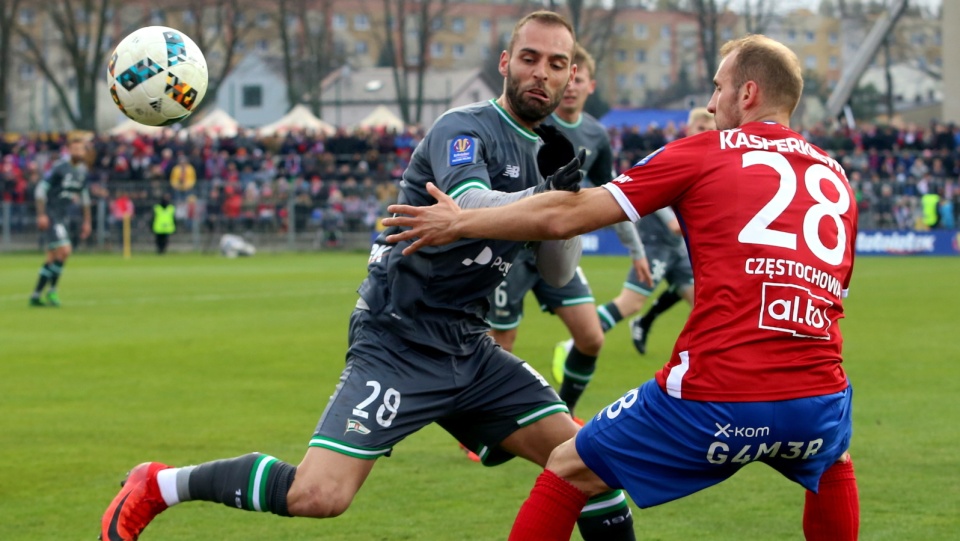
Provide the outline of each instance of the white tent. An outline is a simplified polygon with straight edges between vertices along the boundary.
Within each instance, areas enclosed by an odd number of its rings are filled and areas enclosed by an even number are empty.
[[[223,137],[234,137],[238,134],[240,127],[238,122],[222,109],[218,108],[209,112],[199,121],[190,126],[187,130],[190,135],[207,135]]]
[[[143,134],[154,136],[159,136],[165,131],[172,128],[160,126],[150,126],[139,123],[128,118],[116,126],[108,130],[109,135],[126,135],[133,136]]]
[[[403,129],[405,126],[402,120],[388,108],[383,105],[378,105],[373,111],[358,123],[358,127],[366,127],[370,128],[377,127],[381,127]]]
[[[298,104],[282,117],[275,121],[259,128],[258,133],[263,136],[282,135],[292,131],[315,132],[330,135],[334,134],[336,130],[332,125],[315,116],[308,107],[302,104]]]

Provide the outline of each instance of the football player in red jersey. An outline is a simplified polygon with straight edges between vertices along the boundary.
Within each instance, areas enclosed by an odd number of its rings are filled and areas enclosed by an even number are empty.
[[[404,215],[389,219],[387,225],[409,227],[391,240],[417,239],[404,253],[464,237],[527,240],[567,238],[626,219],[636,220],[664,206],[672,206],[686,231],[696,283],[694,307],[668,361],[651,380],[631,390],[591,419],[575,437],[555,449],[515,522],[510,539],[568,539],[586,498],[612,488],[625,488],[641,508],[658,505],[717,484],[751,462],[764,462],[807,489],[803,526],[807,540],[847,541],[857,538],[859,519],[857,488],[850,455],[852,388],[841,365],[842,338],[837,320],[843,317],[842,300],[850,284],[857,216],[853,193],[841,166],[788,127],[802,92],[801,67],[794,52],[768,37],[752,35],[724,44],[708,109],[715,114],[718,130],[680,139],[663,146],[609,184],[575,193],[553,192],[530,197],[504,207],[462,210],[440,191],[429,188],[438,203],[430,207],[392,206],[389,211]]]

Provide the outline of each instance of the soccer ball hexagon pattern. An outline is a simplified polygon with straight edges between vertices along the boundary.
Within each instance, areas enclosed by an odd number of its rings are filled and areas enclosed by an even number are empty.
[[[178,30],[162,26],[151,26],[138,29],[130,34],[121,41],[112,55],[107,68],[108,84],[111,95],[118,108],[128,117],[139,123],[151,126],[165,126],[181,121],[192,113],[204,97],[208,83],[208,74],[206,62],[202,52],[192,39]]]

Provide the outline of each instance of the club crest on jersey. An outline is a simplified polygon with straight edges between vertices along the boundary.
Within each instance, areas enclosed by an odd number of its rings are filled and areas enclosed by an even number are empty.
[[[349,419],[346,425],[345,434],[349,432],[356,432],[362,435],[370,434],[370,430],[368,429],[357,420]]]
[[[473,137],[463,135],[456,137],[449,141],[449,165],[453,166],[470,163],[475,163],[476,157],[477,140]]]
[[[660,148],[651,153],[636,163],[635,166],[644,166],[656,156],[663,151],[665,147],[660,147]]]

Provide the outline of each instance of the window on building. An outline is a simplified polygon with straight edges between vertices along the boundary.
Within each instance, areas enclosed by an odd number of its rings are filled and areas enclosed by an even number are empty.
[[[489,33],[492,29],[492,24],[490,20],[488,19],[482,19],[480,22],[480,30],[485,33]]]
[[[664,39],[670,39],[672,34],[671,28],[672,27],[665,25],[661,27],[661,38]]]
[[[670,50],[662,50],[660,56],[660,61],[661,65],[666,66],[671,65],[672,56]]]
[[[444,55],[444,44],[439,42],[435,42],[431,44],[431,57],[436,58],[442,58]]]
[[[488,59],[490,56],[491,52],[491,48],[489,46],[483,45],[485,46],[481,46],[480,50],[481,58],[484,59]]]
[[[458,43],[452,45],[451,50],[452,57],[456,59],[462,59],[465,55],[465,45]]]
[[[341,14],[334,14],[332,20],[332,26],[334,30],[345,30],[347,27],[347,20],[345,15]]]
[[[367,42],[363,40],[357,40],[354,45],[354,51],[356,55],[364,55],[368,54],[369,50]]]
[[[465,20],[461,17],[454,17],[451,21],[451,31],[455,33],[460,34],[465,31]]]
[[[665,74],[661,76],[661,78],[660,85],[662,89],[670,88],[671,84],[671,78],[669,74]]]
[[[791,43],[795,42],[797,38],[797,34],[796,30],[790,29],[786,31],[786,40]]]
[[[26,7],[21,7],[19,14],[19,22],[24,25],[30,25],[34,22],[35,18],[35,14],[32,8]]]
[[[644,49],[636,49],[634,56],[635,62],[640,63],[645,63],[647,59],[647,51]]]
[[[616,86],[621,89],[625,89],[628,85],[627,76],[622,74],[619,74],[615,76],[616,82]]]
[[[165,21],[165,16],[163,11],[156,8],[150,9],[149,20],[149,24],[154,25],[162,25]]]
[[[188,24],[193,24],[195,21],[194,11],[188,9],[184,9],[181,14],[181,22]]]
[[[434,17],[431,21],[431,29],[434,31],[439,31],[443,29],[443,19],[440,17]]]
[[[804,62],[806,68],[812,70],[816,70],[817,66],[817,59],[815,55],[807,55],[805,58],[805,64]]]
[[[358,31],[366,31],[370,29],[369,18],[364,14],[358,14],[354,16],[354,29]]]
[[[829,43],[832,45],[836,45],[839,41],[839,37],[837,32],[830,32],[828,36]]]
[[[648,28],[646,24],[636,23],[638,24],[634,24],[634,37],[637,39],[648,39]]]
[[[805,34],[805,38],[808,43],[814,43],[816,38],[815,37],[815,33],[812,31],[806,31]]]
[[[832,69],[837,69],[839,65],[839,61],[837,57],[835,56],[830,56],[829,59],[829,68]]]
[[[729,27],[726,27],[721,30],[721,37],[724,42],[728,41],[732,39],[733,39],[733,29]]]
[[[20,79],[24,81],[30,81],[34,79],[36,75],[36,71],[35,67],[31,64],[27,63],[23,63],[19,65],[18,70]]]
[[[617,49],[615,53],[615,60],[619,62],[625,62],[627,59],[627,54],[626,50],[621,49]]]
[[[634,80],[634,86],[641,88],[646,88],[646,75],[643,73],[636,73],[633,78]]]
[[[243,108],[257,108],[262,107],[263,101],[263,91],[261,85],[244,85],[241,90],[241,100]]]

